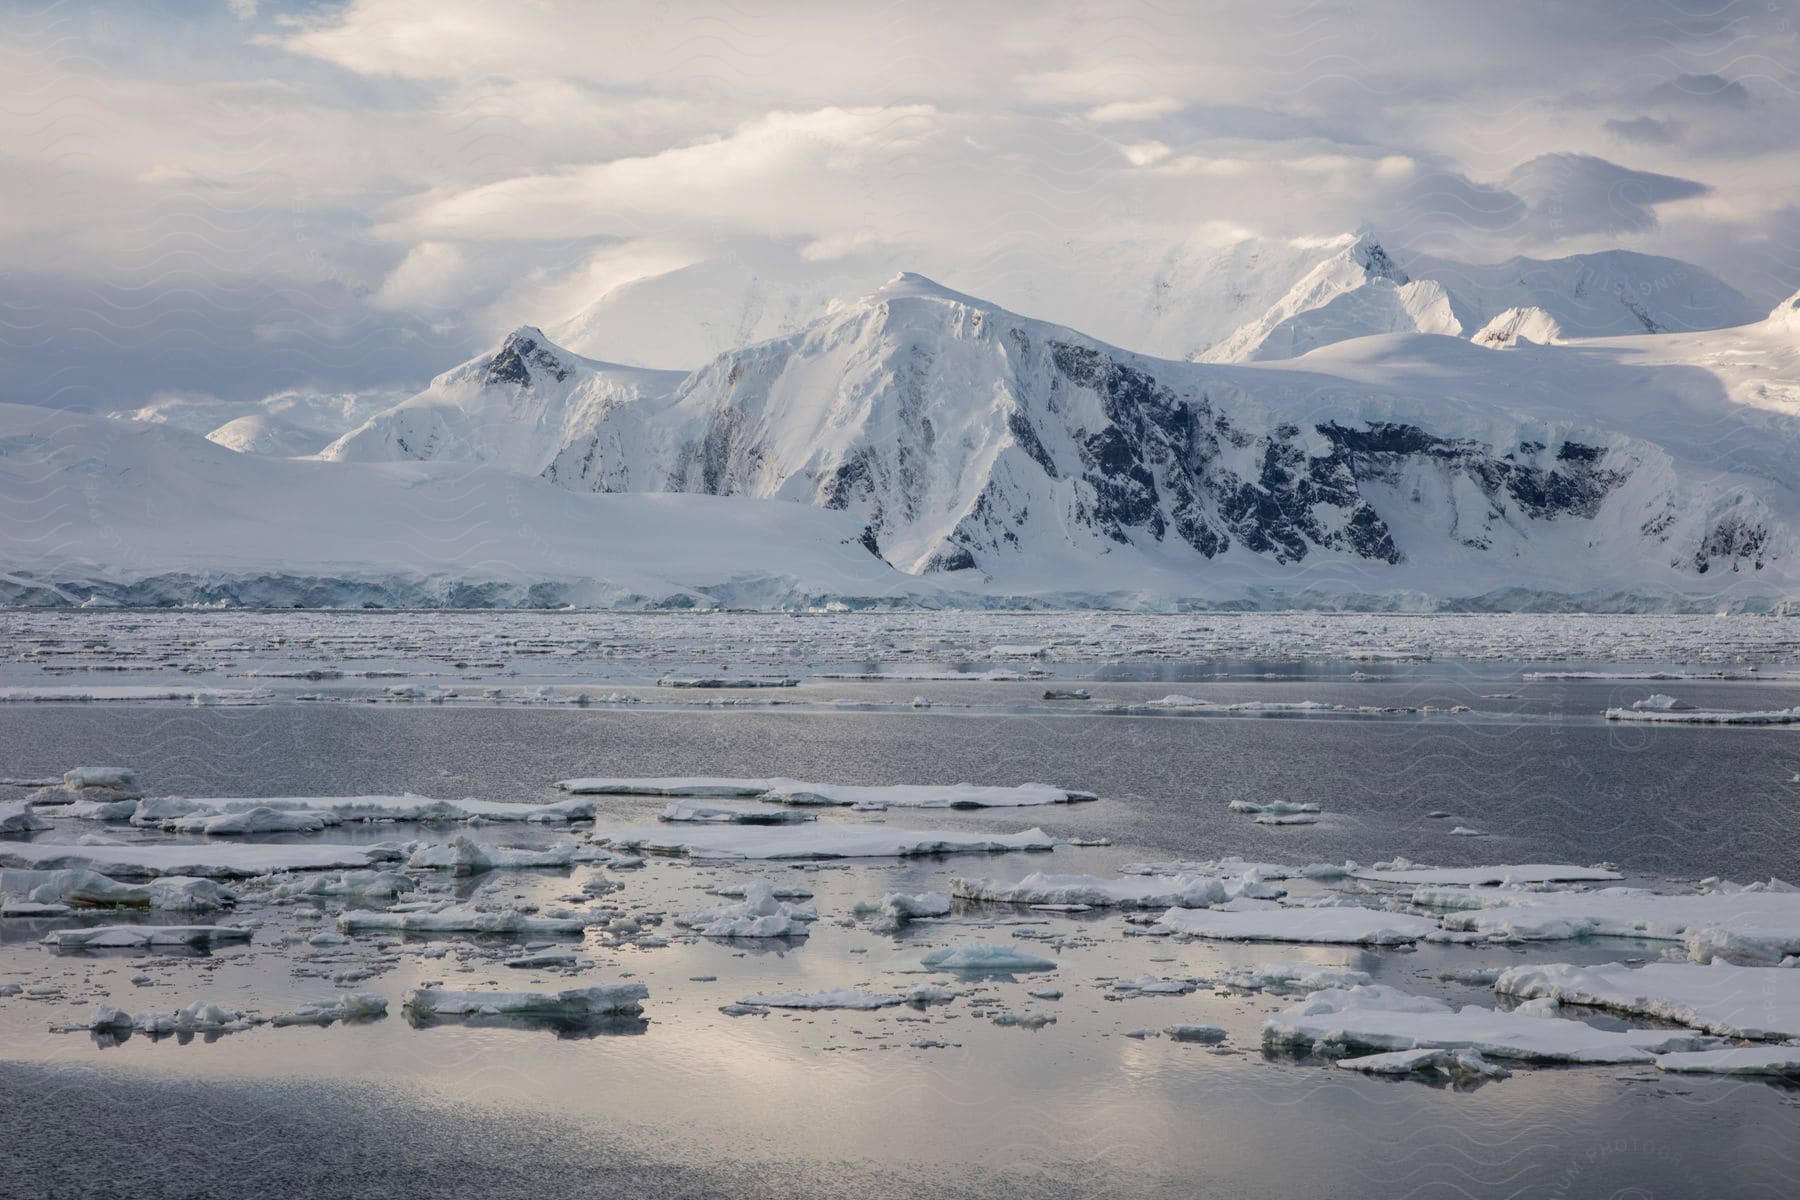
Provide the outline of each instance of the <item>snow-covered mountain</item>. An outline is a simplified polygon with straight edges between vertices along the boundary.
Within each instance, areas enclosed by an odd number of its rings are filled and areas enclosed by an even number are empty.
[[[908,274],[792,335],[726,353],[683,379],[580,360],[527,329],[339,441],[327,458],[435,458],[505,465],[573,490],[686,492],[798,503],[852,513],[869,546],[900,570],[983,596],[1109,603],[1363,601],[1400,594],[1466,603],[1689,603],[1732,593],[1782,596],[1794,569],[1800,438],[1789,428],[1761,429],[1712,377],[1640,360],[1671,335],[1536,345],[1549,328],[1542,310],[1512,314],[1486,343],[1411,333],[1336,342],[1291,362],[1223,366],[1148,358],[942,287]],[[1372,255],[1362,270],[1393,270]]]
[[[165,425],[204,435],[218,444],[245,453],[295,457],[316,453],[348,430],[407,397],[407,392],[382,391],[333,393],[284,391],[250,403],[232,403],[211,397],[182,394],[159,397],[136,409],[110,415],[125,419]]]
[[[1499,317],[1517,310],[1535,310],[1531,323],[1541,333],[1553,325],[1562,337],[1591,337],[1716,329],[1752,322],[1763,316],[1748,299],[1701,268],[1678,260],[1618,250],[1547,260],[1520,257],[1496,264],[1477,265],[1426,256],[1410,256],[1403,265],[1369,234],[1328,242],[1326,254],[1269,307],[1222,340],[1189,357],[1211,362],[1240,362],[1292,358],[1325,345],[1370,335],[1411,332],[1480,337]],[[1505,333],[1491,333],[1483,341],[1505,340]]]
[[[473,462],[558,479],[558,461],[565,448],[584,440],[621,408],[635,414],[641,402],[670,393],[682,381],[681,373],[618,366],[581,357],[552,344],[539,329],[527,325],[511,332],[494,353],[463,364],[435,378],[427,389],[372,417],[324,448],[320,457],[336,462],[369,462],[403,460]],[[630,490],[624,487],[581,488],[578,490]]]
[[[936,583],[900,574],[868,551],[854,517],[801,506],[668,494],[600,495],[576,493],[514,472],[462,463],[342,463],[252,457],[168,425],[98,418],[38,407],[0,405],[0,502],[10,519],[0,525],[0,604],[233,604],[280,607],[453,606],[795,607],[839,601],[862,605],[940,602]]]

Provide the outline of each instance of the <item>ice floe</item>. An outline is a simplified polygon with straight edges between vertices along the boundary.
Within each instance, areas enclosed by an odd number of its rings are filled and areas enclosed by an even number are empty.
[[[418,844],[412,848],[407,860],[408,868],[418,870],[443,870],[458,874],[478,874],[500,869],[567,868],[576,861],[578,847],[573,843],[563,843],[545,848],[520,848],[497,846],[480,843],[465,835],[460,835],[448,843]]]
[[[814,814],[788,806],[773,807],[725,803],[693,799],[673,802],[659,813],[659,819],[665,822],[768,825],[794,824],[817,819]]]
[[[1800,1046],[1790,1045],[1748,1046],[1663,1054],[1656,1058],[1655,1066],[1665,1072],[1757,1076],[1800,1077]]]
[[[69,908],[127,907],[199,912],[231,907],[238,899],[233,892],[210,880],[176,876],[159,878],[143,883],[125,883],[87,869],[42,870],[0,869],[0,898],[6,899],[5,913],[15,915],[14,902]]]
[[[0,687],[0,703],[115,702],[183,702],[206,705],[235,705],[264,703],[274,697],[268,689],[242,689],[157,685],[69,685],[65,686],[20,686]]]
[[[1422,866],[1401,860],[1391,863],[1378,863],[1370,868],[1346,862],[1344,872],[1346,876],[1367,881],[1406,885],[1440,884],[1471,887],[1556,882],[1601,882],[1622,879],[1621,873],[1609,868],[1537,863],[1496,865],[1460,868],[1445,868]]]
[[[265,875],[284,871],[331,870],[365,867],[394,856],[377,847],[310,843],[286,844],[194,844],[68,845],[26,842],[0,844],[0,866],[36,869],[85,869],[109,875],[139,878],[173,875],[213,878],[238,878]]]
[[[1050,970],[1058,967],[1056,960],[1030,953],[1012,944],[972,941],[956,947],[945,947],[930,951],[920,961],[925,968],[937,970],[1006,972]]]
[[[0,802],[0,835],[19,835],[44,831],[52,828],[51,823],[36,815],[30,804],[23,800]]]
[[[1341,988],[1370,983],[1372,978],[1365,972],[1345,967],[1283,961],[1267,962],[1244,968],[1231,968],[1217,974],[1212,981],[1216,984],[1248,990],[1274,990],[1313,991],[1331,988]]]
[[[386,1015],[388,1002],[386,998],[374,993],[347,993],[330,1000],[305,1005],[293,1011],[276,1015],[270,1022],[276,1027],[303,1025],[327,1025],[339,1021],[371,1020]]]
[[[1590,966],[1562,963],[1515,967],[1502,973],[1494,983],[1496,993],[1524,1000],[1548,996],[1563,1004],[1592,1006],[1675,1022],[1723,1036],[1767,1040],[1800,1038],[1800,971],[1775,967],[1745,967],[1717,961],[1707,964],[1657,962],[1634,968],[1618,963]]]
[[[1032,905],[1072,905],[1138,908],[1209,907],[1243,896],[1271,899],[1282,895],[1282,890],[1264,883],[1254,867],[1235,877],[1193,874],[1132,876],[1114,880],[1091,875],[1034,873],[1014,883],[986,879],[952,878],[951,894],[961,899]]]
[[[1179,1023],[1165,1026],[1162,1031],[1164,1035],[1175,1041],[1205,1044],[1216,1044],[1226,1040],[1229,1034],[1224,1028],[1216,1025],[1200,1023]]]
[[[475,821],[558,824],[593,818],[595,806],[592,801],[566,800],[550,804],[520,804],[473,799],[445,800],[404,793],[399,795],[301,796],[255,798],[231,797],[197,798],[166,795],[143,801],[130,818],[135,825],[182,830],[184,822],[204,821],[208,817],[267,810],[320,816],[326,825],[379,821],[406,821],[428,823],[449,823]],[[195,825],[201,832],[217,832]]]
[[[761,880],[747,885],[744,900],[738,904],[680,914],[674,918],[675,925],[694,929],[704,936],[718,938],[745,938],[806,937],[809,933],[808,924],[817,920],[817,912],[811,904],[792,904],[776,899],[771,885]]]
[[[1428,918],[1351,905],[1331,907],[1274,907],[1237,910],[1171,908],[1159,918],[1158,925],[1175,933],[1219,940],[1340,944],[1397,945],[1413,942],[1437,932],[1438,922]]]
[[[277,833],[316,833],[337,822],[328,819],[327,814],[294,810],[282,810],[260,806],[242,811],[211,814],[194,814],[167,822],[164,827],[173,832],[211,836],[244,836]]]
[[[1520,940],[1549,940],[1601,936],[1629,937],[1682,942],[1693,960],[1704,961],[1719,953],[1776,959],[1800,951],[1800,892],[1766,890],[1721,891],[1701,894],[1663,894],[1636,888],[1612,888],[1593,891],[1536,891],[1519,888],[1474,889],[1422,888],[1414,891],[1414,902],[1451,910],[1441,917],[1445,929]]]
[[[751,995],[738,1000],[740,1005],[758,1008],[782,1008],[811,1010],[844,1009],[865,1011],[897,1006],[907,1003],[907,996],[895,993],[879,993],[853,989],[837,989],[810,993],[795,992]]]
[[[1007,786],[988,786],[963,783],[944,785],[849,785],[811,782],[782,778],[727,778],[701,777],[613,778],[596,777],[559,780],[557,788],[576,794],[650,795],[702,799],[758,799],[788,805],[878,808],[953,808],[1026,807],[1094,800],[1095,794],[1035,783]]]
[[[915,919],[947,916],[951,909],[950,897],[939,893],[906,894],[889,892],[878,901],[857,903],[854,907],[856,915],[873,918],[871,928],[878,932],[896,932]]]
[[[337,928],[346,933],[385,931],[408,933],[466,933],[523,936],[538,935],[581,936],[593,921],[589,918],[530,915],[511,910],[489,911],[460,906],[445,906],[440,908],[395,912],[356,910],[343,913],[337,919]]]
[[[44,943],[60,950],[106,948],[137,948],[159,946],[179,946],[202,947],[250,940],[254,931],[247,927],[208,925],[174,926],[134,925],[101,926],[53,931],[44,937]]]
[[[1603,715],[1608,722],[1632,722],[1674,724],[1767,726],[1800,723],[1800,707],[1778,710],[1752,711],[1739,711],[1640,709],[1635,707],[1629,708],[1608,708]]]
[[[407,993],[402,1006],[410,1012],[427,1016],[517,1016],[574,1019],[608,1016],[634,1016],[642,1013],[642,1002],[649,997],[648,986],[638,981],[567,989],[555,992],[452,990],[430,985],[413,989]]]
[[[1512,1073],[1505,1068],[1484,1058],[1478,1051],[1472,1049],[1456,1050],[1433,1048],[1420,1048],[1337,1059],[1334,1065],[1341,1068],[1379,1075],[1425,1075],[1459,1081],[1507,1078]]]
[[[1267,1017],[1263,1031],[1266,1043],[1311,1048],[1320,1046],[1385,1052],[1421,1049],[1472,1050],[1488,1057],[1539,1062],[1616,1063],[1650,1063],[1666,1052],[1714,1048],[1718,1040],[1690,1032],[1659,1029],[1602,1030],[1578,1021],[1472,1006],[1456,1008],[1445,1002],[1380,984],[1319,991],[1303,1002]]]
[[[649,827],[595,830],[593,839],[603,845],[648,853],[724,859],[788,859],[913,856],[917,855],[1014,851],[1049,851],[1056,842],[1039,828],[1013,834],[896,829],[880,827],[810,825],[775,829],[752,826]]]

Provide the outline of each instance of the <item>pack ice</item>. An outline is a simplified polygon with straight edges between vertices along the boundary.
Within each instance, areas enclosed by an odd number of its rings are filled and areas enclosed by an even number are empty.
[[[649,997],[648,987],[639,981],[570,989],[554,992],[502,991],[456,991],[432,985],[416,988],[407,993],[403,1006],[410,1012],[426,1016],[524,1016],[573,1019],[606,1016],[636,1016],[642,1013],[642,1001]]]
[[[700,826],[676,829],[650,827],[596,830],[592,836],[601,845],[649,853],[725,859],[787,859],[873,857],[899,857],[934,854],[1053,850],[1055,841],[1038,828],[1010,835],[847,826],[810,826],[773,829],[751,826]]]
[[[1800,969],[1737,966],[1717,961],[1707,964],[1656,962],[1634,968],[1618,963],[1590,966],[1563,963],[1515,967],[1500,974],[1493,987],[1498,994],[1523,999],[1549,997],[1562,1004],[1595,1006],[1630,1014],[1675,1022],[1723,1036],[1767,1040],[1800,1038]]]

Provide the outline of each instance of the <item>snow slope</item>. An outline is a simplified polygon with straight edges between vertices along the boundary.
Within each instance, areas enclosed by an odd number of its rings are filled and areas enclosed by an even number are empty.
[[[459,463],[354,464],[250,457],[171,427],[89,417],[36,407],[0,406],[0,541],[0,599],[10,603],[125,602],[335,606],[456,605],[792,606],[826,598],[929,601],[939,589],[895,572],[858,542],[863,527],[852,517],[793,505],[763,505],[703,496],[577,494],[519,474]]]
[[[1492,345],[1508,336],[1493,325],[1541,342],[1553,336],[1584,337],[1705,330],[1751,323],[1763,316],[1748,299],[1699,267],[1673,259],[1616,250],[1544,260],[1521,257],[1494,264],[1472,264],[1415,254],[1400,261],[1371,236],[1363,233],[1324,243],[1325,255],[1283,294],[1225,338],[1190,357],[1213,362],[1240,362],[1290,358],[1324,346],[1364,336],[1416,332],[1480,338]]]

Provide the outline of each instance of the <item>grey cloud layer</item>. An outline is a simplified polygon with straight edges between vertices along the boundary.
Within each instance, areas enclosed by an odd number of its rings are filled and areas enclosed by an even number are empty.
[[[1793,13],[1761,3],[1688,8],[1678,4],[1210,5],[489,5],[466,0],[360,0],[342,5],[143,8],[65,4],[10,19],[0,36],[0,64],[28,100],[0,113],[13,196],[0,210],[0,299],[12,315],[0,344],[5,399],[107,407],[179,387],[244,398],[288,386],[378,386],[422,378],[524,320],[549,324],[619,281],[729,252],[835,265],[851,276],[907,265],[1021,305],[1055,271],[1064,294],[1162,257],[1143,248],[1334,232],[1368,222],[1401,243],[1486,258],[1615,244],[1698,259],[1760,298],[1800,284],[1800,219],[1788,198],[1800,168],[1800,95]]]

